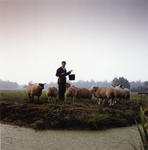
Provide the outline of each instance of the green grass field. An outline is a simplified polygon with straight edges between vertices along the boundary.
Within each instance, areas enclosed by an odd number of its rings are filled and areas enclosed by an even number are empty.
[[[28,96],[26,92],[26,90],[0,90],[0,99],[1,101],[14,102],[28,102],[30,101]],[[148,100],[148,95],[138,95],[138,93],[131,93],[130,101]],[[48,103],[47,97],[46,95],[46,91],[43,91],[39,101],[42,103]],[[92,100],[91,104],[92,103],[97,103],[97,98],[93,97]],[[37,98],[35,95],[34,99],[35,98],[34,102],[36,103],[37,102]],[[76,100],[76,102],[78,102],[82,103],[82,101]],[[57,97],[57,103],[59,102]],[[86,99],[86,102],[84,101],[85,104],[87,101]],[[89,100],[88,102],[90,102]]]

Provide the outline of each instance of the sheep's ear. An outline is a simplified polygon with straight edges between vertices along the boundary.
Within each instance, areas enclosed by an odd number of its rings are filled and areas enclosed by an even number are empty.
[[[96,86],[93,86],[94,92],[96,92]]]
[[[95,85],[94,89],[95,87],[95,93],[97,88]]]

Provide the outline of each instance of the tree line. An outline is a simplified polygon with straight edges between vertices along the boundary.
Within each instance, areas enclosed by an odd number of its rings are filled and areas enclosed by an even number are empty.
[[[9,81],[6,81],[0,80],[0,89],[17,89],[19,85],[18,84],[17,82],[12,82],[8,80]]]
[[[80,80],[76,82],[74,81],[69,82],[69,81],[67,82],[72,83],[70,84],[78,87],[84,87],[88,88],[88,89],[94,85],[97,85],[103,87],[113,86],[124,85],[122,86],[131,90],[131,92],[138,92],[140,88],[140,87],[144,86],[148,87],[148,81],[143,82],[139,80],[137,81],[135,81],[129,82],[126,78],[122,77],[117,78],[117,77],[115,78],[111,81],[106,81],[108,80],[102,81],[96,81],[92,80],[90,81],[86,81]],[[45,88],[46,90],[49,86],[53,86],[57,87],[57,83],[56,83],[50,82],[52,83],[46,84]]]
[[[148,87],[148,81],[143,82],[139,80],[140,81],[135,81],[129,82],[126,78],[122,77],[118,77],[120,78],[115,78],[111,81],[106,81],[108,80],[102,81],[94,81],[96,80],[86,81],[80,80],[76,82],[77,81],[67,81],[73,85],[79,87],[84,87],[88,88],[88,89],[94,85],[103,86],[101,87],[115,86],[122,85],[126,88],[128,88],[132,91],[130,92],[136,92],[140,89],[138,88],[144,86]],[[0,80],[0,89],[18,89],[19,87],[18,83],[16,82],[6,81]],[[49,86],[53,86],[57,87],[57,82],[50,82],[45,85],[45,91]],[[27,84],[33,83],[33,81],[31,81]],[[27,85],[28,84],[24,85],[26,87]]]

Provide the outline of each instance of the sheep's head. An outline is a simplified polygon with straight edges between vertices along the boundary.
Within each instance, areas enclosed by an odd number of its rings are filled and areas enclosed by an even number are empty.
[[[123,85],[119,85],[118,88],[124,89]]]
[[[44,85],[47,83],[42,84],[44,83],[39,83],[39,86],[43,89],[44,89]]]
[[[72,86],[71,85],[70,83],[66,83],[66,87],[67,89]]]
[[[96,92],[97,86],[92,86],[90,89],[91,92]]]

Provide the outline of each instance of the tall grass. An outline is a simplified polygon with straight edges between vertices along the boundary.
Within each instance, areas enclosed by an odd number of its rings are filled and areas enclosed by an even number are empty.
[[[141,106],[140,108],[140,112],[139,113],[142,126],[142,129],[140,128],[137,122],[138,121],[135,121],[140,135],[141,137],[141,146],[140,144],[141,149],[148,150],[148,136],[147,127],[148,119],[146,115],[145,114],[146,111],[148,111],[148,106],[147,109],[146,108],[144,112]]]

